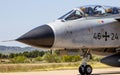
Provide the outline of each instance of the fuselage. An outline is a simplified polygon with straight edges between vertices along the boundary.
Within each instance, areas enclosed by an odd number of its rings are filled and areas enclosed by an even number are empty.
[[[66,14],[55,21],[38,27],[25,34],[16,40],[33,46],[47,48],[68,48],[72,49],[79,48],[116,48],[120,47],[120,22],[115,19],[120,19],[120,8],[114,7],[95,5],[97,6],[83,6],[79,8],[76,8]]]
[[[52,23],[47,24],[53,29],[55,36],[55,38],[54,43],[52,47],[55,48],[85,48],[83,47],[92,48],[100,48],[104,47],[102,48],[109,47],[120,47],[120,39],[119,41],[120,34],[119,29],[120,31],[120,23],[115,20],[116,19],[111,18],[103,19],[105,18],[99,19],[92,19],[86,18],[82,18],[80,19],[71,21],[63,22],[62,22],[58,20]]]

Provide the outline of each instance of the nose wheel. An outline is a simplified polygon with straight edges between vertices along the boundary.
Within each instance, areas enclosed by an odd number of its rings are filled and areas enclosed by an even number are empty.
[[[91,74],[93,69],[92,68],[90,65],[87,65],[87,61],[91,59],[92,57],[91,53],[90,55],[90,50],[89,49],[87,50],[86,49],[82,50],[81,54],[82,52],[81,56],[83,57],[82,64],[79,68],[79,73],[82,75],[90,75]]]
[[[82,75],[90,75],[92,72],[92,67],[89,65],[81,65],[79,68],[79,73]]]

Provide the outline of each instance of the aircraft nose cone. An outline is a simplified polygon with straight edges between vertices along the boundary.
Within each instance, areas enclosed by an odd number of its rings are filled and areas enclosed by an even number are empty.
[[[44,25],[40,26],[30,31],[17,39],[15,40],[26,44],[33,46],[47,48],[51,48],[54,42],[54,33],[51,27],[47,25]]]

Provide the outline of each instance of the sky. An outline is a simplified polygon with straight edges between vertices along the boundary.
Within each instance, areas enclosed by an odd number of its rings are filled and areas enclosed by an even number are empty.
[[[120,0],[0,0],[0,39],[0,45],[11,46],[17,46],[24,47],[28,45],[26,45],[15,41],[11,42],[1,42],[2,41],[6,40],[10,40],[15,39],[19,37],[30,30],[38,26],[51,22],[55,20],[59,17],[63,15],[67,12],[71,10],[73,8],[85,5],[102,5],[119,6],[120,8]]]

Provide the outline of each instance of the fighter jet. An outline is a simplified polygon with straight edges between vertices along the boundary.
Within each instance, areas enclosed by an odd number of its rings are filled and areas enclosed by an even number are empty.
[[[106,51],[108,51],[111,49],[109,48],[114,48],[114,54],[112,55],[110,55],[102,59],[101,58],[101,62],[111,66],[120,67],[120,7],[109,6],[99,5],[85,5],[87,6],[83,6],[72,9],[71,11],[64,15],[59,18],[53,22],[48,23],[40,26],[28,32],[17,39],[15,40],[32,46],[43,48],[52,49],[80,49],[83,57],[83,60],[81,65],[79,68],[79,73],[82,75],[90,75],[92,72],[92,67],[89,65],[87,63],[91,56],[91,50],[95,48],[97,52],[97,49],[101,48],[110,49]]]

